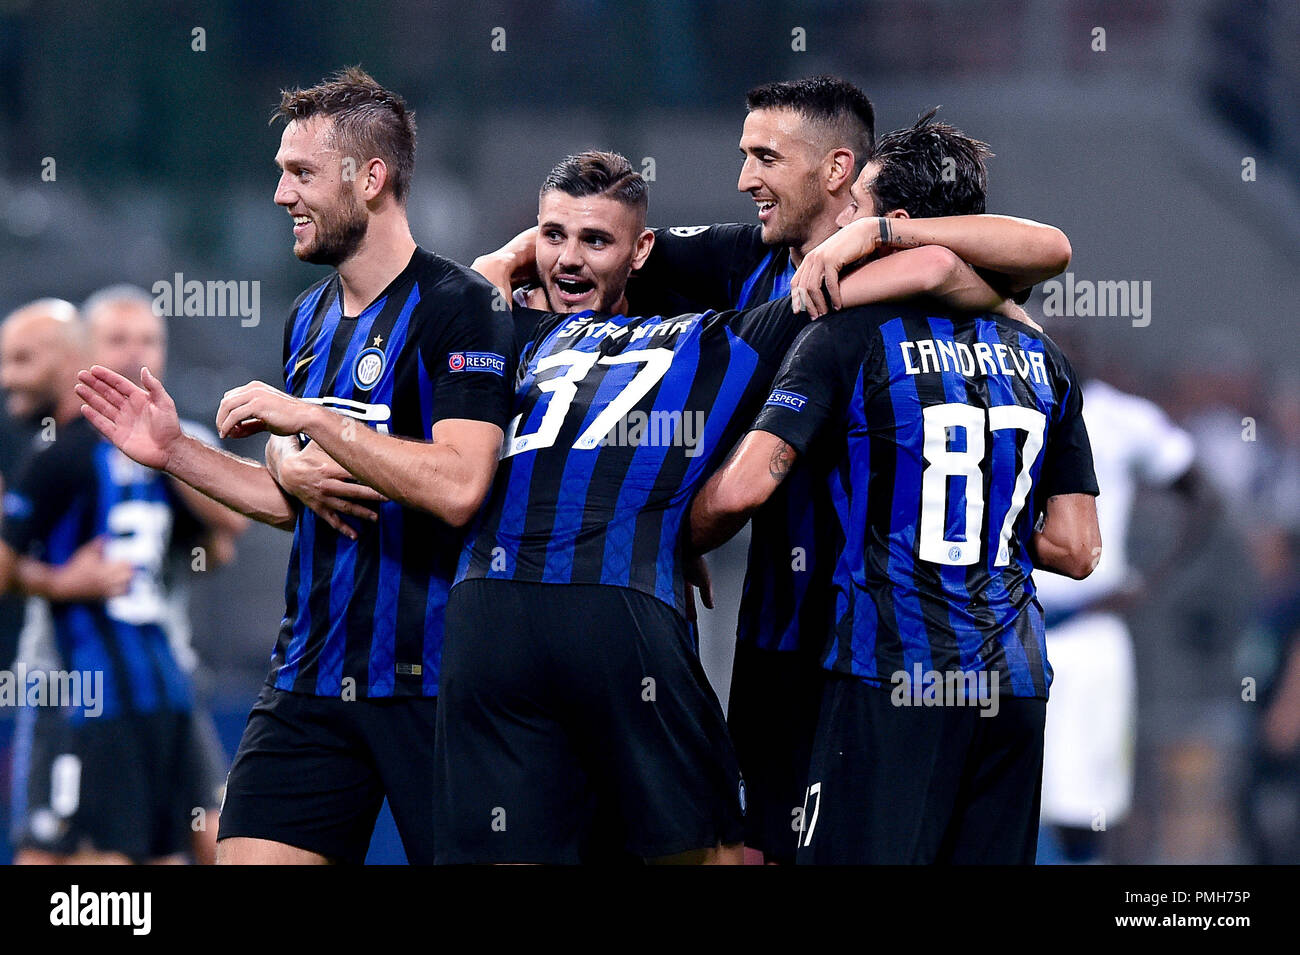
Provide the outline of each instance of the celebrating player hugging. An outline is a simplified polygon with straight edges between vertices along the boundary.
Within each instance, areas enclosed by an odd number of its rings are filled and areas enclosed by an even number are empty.
[[[336,270],[297,298],[285,326],[282,388],[254,381],[225,393],[216,421],[222,438],[270,432],[264,466],[187,437],[155,369],[133,376],[99,363],[77,376],[83,415],[126,456],[241,514],[293,532],[280,634],[230,774],[217,851],[222,863],[361,862],[386,796],[412,863],[741,862],[745,846],[772,862],[1030,862],[1036,840],[1045,703],[1051,679],[1031,569],[1086,576],[1100,555],[1081,391],[1063,354],[1010,299],[1066,267],[1070,245],[1054,227],[984,213],[986,146],[931,118],[875,141],[873,108],[863,92],[833,76],[768,84],[749,92],[738,189],[754,197],[760,223],[647,229],[648,184],[621,154],[591,150],[563,158],[540,185],[537,224],[468,270],[416,245],[405,215],[415,157],[415,122],[402,99],[356,68],[282,97],[277,203],[291,216],[295,256]],[[702,556],[754,518],[728,716],[698,659],[693,587],[711,604]],[[805,573],[791,572],[793,548],[806,554]]]

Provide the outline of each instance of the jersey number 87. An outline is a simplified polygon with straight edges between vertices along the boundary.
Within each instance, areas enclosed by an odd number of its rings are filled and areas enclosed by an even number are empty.
[[[1016,405],[996,406],[988,409],[959,403],[946,403],[923,408],[923,455],[927,465],[922,475],[919,558],[928,562],[949,565],[970,565],[979,562],[983,548],[979,538],[985,504],[986,433],[1015,429],[1026,434],[1021,456],[1022,463],[1009,494],[1009,507],[1002,520],[996,543],[995,567],[1010,563],[1009,542],[1016,520],[1024,506],[1032,482],[1031,470],[1043,446],[1046,418],[1040,411]],[[960,541],[945,538],[945,521],[948,509],[947,495],[950,478],[961,478],[965,501],[964,532]],[[958,428],[965,434],[965,449],[960,451],[950,450],[949,436]]]

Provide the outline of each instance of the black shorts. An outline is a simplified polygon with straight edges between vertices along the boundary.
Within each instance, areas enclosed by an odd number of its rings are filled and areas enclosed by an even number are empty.
[[[190,713],[162,712],[72,720],[68,711],[55,708],[25,708],[19,711],[14,744],[15,846],[68,856],[84,849],[121,853],[140,863],[191,851],[192,825],[207,805],[194,802],[202,769],[192,747],[193,726]]]
[[[720,706],[695,653],[687,623],[674,609],[648,595],[618,586],[545,584],[476,579],[457,584],[449,597],[441,676],[435,813],[439,863],[576,863],[593,859],[588,853],[594,844],[601,859],[609,859],[611,843],[642,859],[742,842],[743,784]]]
[[[432,800],[433,751],[437,698],[409,698],[346,700],[285,691],[265,685],[251,711],[227,781],[218,838],[247,837],[274,841],[304,849],[342,863],[363,864],[386,795],[410,864],[433,863]]]
[[[805,824],[797,858],[798,864],[1034,864],[1040,800],[1046,701],[999,695],[996,715],[983,717],[981,706],[894,706],[891,687],[874,687],[854,678],[831,674],[825,686],[809,775],[810,784],[803,812]]]
[[[796,834],[807,785],[807,776],[825,672],[814,655],[761,649],[745,643],[736,644],[728,711],[728,725],[746,783],[747,799],[745,826],[745,846],[763,851],[767,862],[794,863],[798,839]]]

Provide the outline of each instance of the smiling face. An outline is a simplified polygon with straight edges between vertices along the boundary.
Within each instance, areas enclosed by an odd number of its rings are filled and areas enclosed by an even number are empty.
[[[539,198],[538,232],[535,249],[537,269],[552,311],[570,313],[591,310],[615,313],[627,310],[624,295],[630,272],[644,263],[653,243],[653,233],[643,228],[643,213],[626,203],[606,195],[572,196],[558,189],[550,189]]]
[[[344,179],[343,155],[332,145],[332,120],[316,117],[305,120],[295,120],[286,125],[275,161],[281,172],[274,200],[293,217],[294,254],[303,261],[337,267],[355,253],[366,234],[369,216],[355,195],[356,178]]]
[[[827,208],[828,196],[821,183],[821,166],[825,155],[814,140],[804,119],[794,110],[777,108],[751,110],[745,121],[739,147],[745,157],[737,185],[740,191],[750,193],[758,207],[758,216],[762,229],[762,240],[765,244],[801,247],[809,243],[810,233]]]

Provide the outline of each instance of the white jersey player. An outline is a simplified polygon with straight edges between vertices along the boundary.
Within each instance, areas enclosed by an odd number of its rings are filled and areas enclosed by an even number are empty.
[[[1096,504],[1104,548],[1099,566],[1082,582],[1049,573],[1035,573],[1038,597],[1046,615],[1048,652],[1054,674],[1046,720],[1041,818],[1046,830],[1039,843],[1046,848],[1056,843],[1065,861],[1099,861],[1102,832],[1125,819],[1131,805],[1135,738],[1136,682],[1132,638],[1119,609],[1139,586],[1137,575],[1127,561],[1127,538],[1135,495],[1140,487],[1175,488],[1189,493],[1200,484],[1193,477],[1194,444],[1190,435],[1174,424],[1154,403],[1118,390],[1097,379],[1085,383],[1084,417],[1091,440],[1100,495]]]

